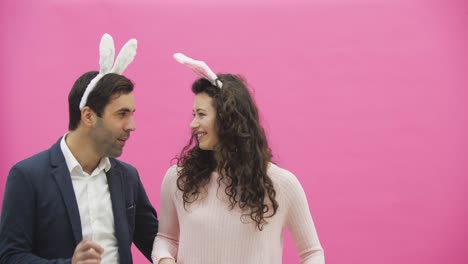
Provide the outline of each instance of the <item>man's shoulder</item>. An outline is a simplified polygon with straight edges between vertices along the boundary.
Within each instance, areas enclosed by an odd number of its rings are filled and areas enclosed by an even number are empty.
[[[35,168],[47,165],[47,167],[50,163],[50,149],[47,149],[33,155],[18,162],[14,165],[14,167],[19,168]]]
[[[9,179],[17,179],[21,178],[28,181],[39,183],[43,183],[48,178],[45,176],[49,175],[54,166],[52,160],[51,149],[47,149],[33,155],[18,162],[12,166],[9,172]]]
[[[58,141],[48,148],[30,156],[16,163],[13,167],[20,168],[31,168],[46,167],[50,166],[51,163],[53,158],[54,158],[52,153],[55,153],[56,156],[61,155],[61,157],[55,157],[59,159],[63,159],[63,154],[61,154],[60,145],[59,146],[60,138],[59,141]]]
[[[111,166],[115,168],[116,169],[123,171],[124,173],[137,174],[138,174],[137,169],[132,165],[126,162],[119,160],[115,158],[109,158],[111,163]]]

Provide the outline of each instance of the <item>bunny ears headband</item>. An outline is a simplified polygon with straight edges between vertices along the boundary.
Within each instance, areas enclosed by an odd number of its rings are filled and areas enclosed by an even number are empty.
[[[95,87],[99,80],[106,74],[111,73],[122,74],[127,67],[133,60],[136,54],[137,44],[137,39],[131,39],[123,46],[116,59],[114,64],[114,60],[115,52],[114,43],[112,37],[106,33],[102,36],[99,49],[100,57],[99,64],[100,62],[100,70],[98,75],[91,80],[86,89],[80,102],[79,107],[81,111],[86,104],[88,97],[91,92]]]
[[[181,64],[186,66],[191,69],[198,75],[203,78],[207,79],[209,81],[215,86],[219,88],[222,88],[223,84],[218,78],[217,76],[209,67],[204,61],[195,60],[181,53],[176,53],[172,56],[174,56],[175,60]]]

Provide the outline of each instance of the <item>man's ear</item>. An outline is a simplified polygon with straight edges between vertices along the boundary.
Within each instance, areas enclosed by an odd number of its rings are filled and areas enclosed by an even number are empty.
[[[96,121],[97,117],[96,113],[90,108],[87,106],[85,106],[81,111],[81,121],[86,127],[90,127],[94,125]]]

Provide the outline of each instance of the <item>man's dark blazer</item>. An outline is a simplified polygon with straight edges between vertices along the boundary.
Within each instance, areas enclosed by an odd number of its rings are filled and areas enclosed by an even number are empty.
[[[70,263],[75,248],[82,239],[82,232],[79,211],[69,171],[62,153],[59,139],[51,148],[18,163],[10,170],[5,189],[0,226],[0,263]],[[158,224],[156,212],[150,202],[139,178],[137,170],[129,164],[110,158],[111,168],[107,173],[108,184],[112,203],[115,227],[115,233],[118,243],[120,263],[132,263],[131,247],[132,241],[150,261],[153,242],[158,230]]]

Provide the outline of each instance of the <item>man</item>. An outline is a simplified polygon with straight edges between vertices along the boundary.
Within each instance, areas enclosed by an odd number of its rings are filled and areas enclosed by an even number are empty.
[[[5,190],[0,226],[0,263],[132,263],[131,247],[132,241],[150,261],[153,241],[157,233],[158,225],[156,213],[147,196],[136,169],[130,165],[115,159],[121,155],[124,146],[135,126],[133,115],[135,111],[133,88],[133,83],[123,75],[104,69],[101,63],[101,71],[84,73],[75,83],[69,95],[69,131],[49,149],[33,156],[14,165],[9,174]]]

